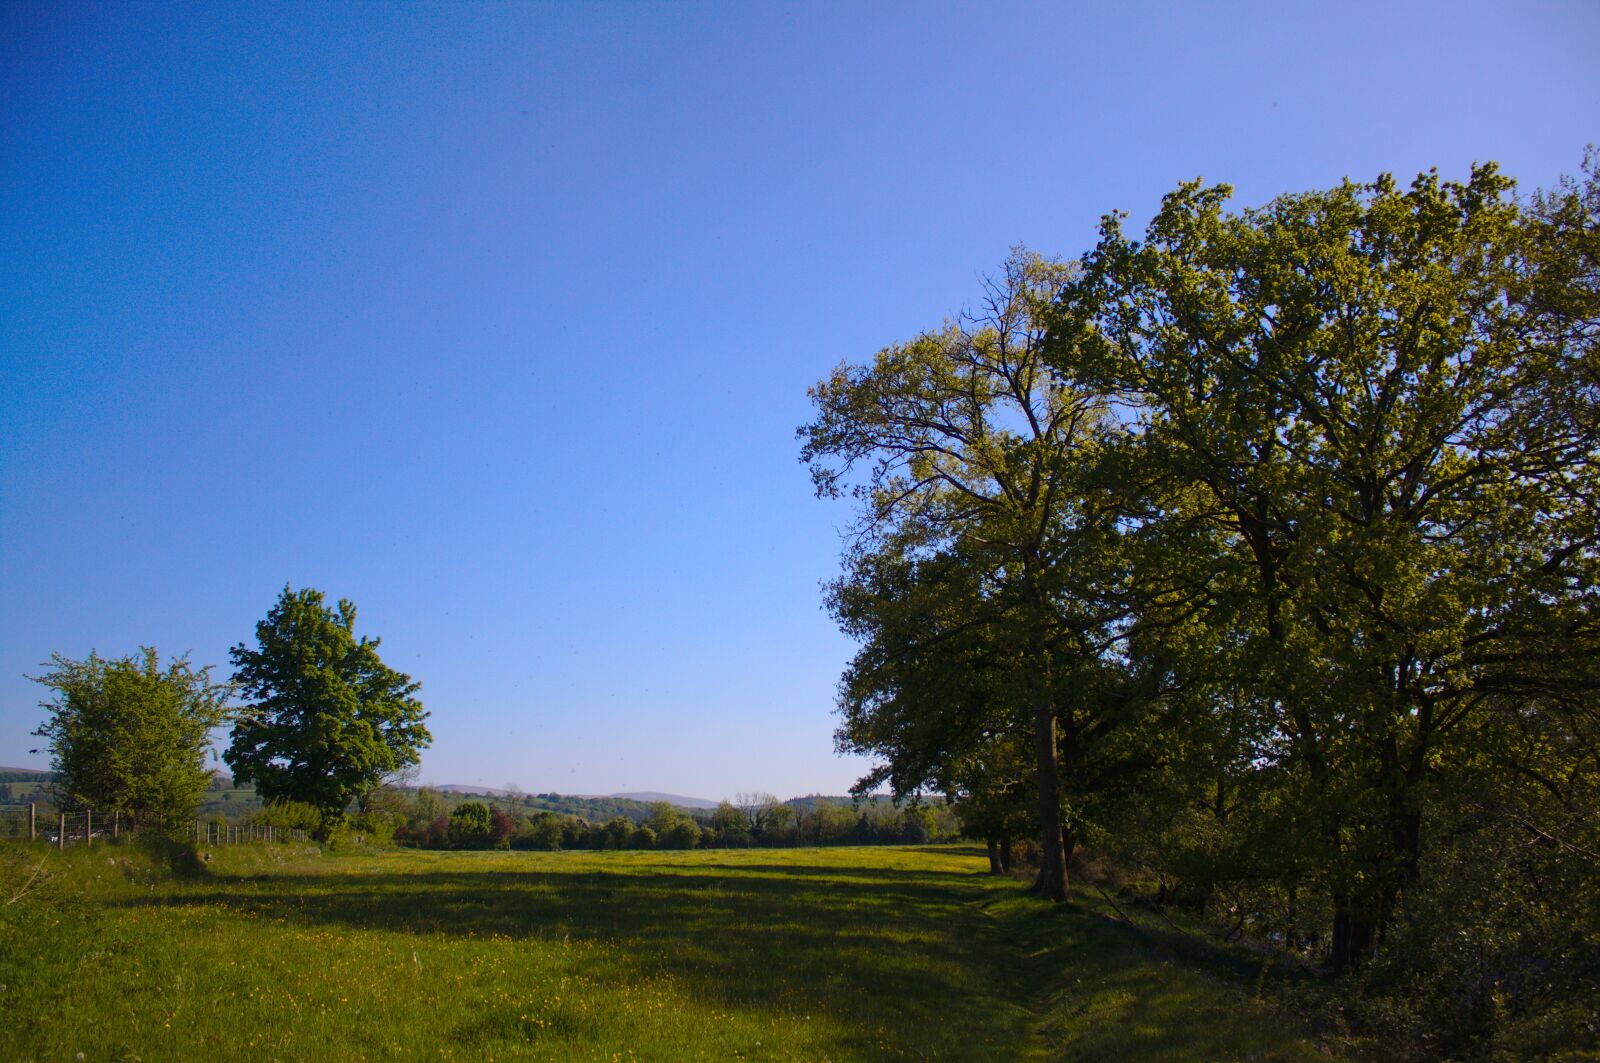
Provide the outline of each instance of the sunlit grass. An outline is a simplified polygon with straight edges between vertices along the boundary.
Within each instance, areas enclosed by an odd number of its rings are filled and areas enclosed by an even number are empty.
[[[7,1059],[385,1059],[1032,1059],[1321,1059],[1250,996],[1248,987],[1179,963],[1087,905],[1053,909],[1022,895],[1017,883],[985,875],[986,861],[970,848],[856,848],[658,853],[392,853],[331,856],[274,845],[222,849],[203,870],[173,875],[130,847],[62,853],[13,846],[4,854],[1,904],[43,859],[49,880],[0,910],[0,1058]]]

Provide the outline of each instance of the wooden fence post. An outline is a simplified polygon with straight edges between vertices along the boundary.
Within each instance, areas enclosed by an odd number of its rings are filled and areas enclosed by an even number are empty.
[[[120,822],[120,810],[114,812],[112,837],[114,841],[119,838]]]
[[[29,802],[29,842],[36,841],[36,804],[33,802]]]
[[[86,847],[92,847],[92,810],[85,809],[85,837]]]
[[[58,850],[64,850],[65,846],[66,826],[66,813],[62,811],[59,815]]]

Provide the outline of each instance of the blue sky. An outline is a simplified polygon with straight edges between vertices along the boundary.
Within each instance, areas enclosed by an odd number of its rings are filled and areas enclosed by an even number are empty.
[[[864,767],[831,752],[833,686],[851,650],[821,610],[818,583],[835,572],[845,509],[813,499],[792,433],[809,416],[805,389],[842,359],[859,360],[960,310],[1014,242],[1068,257],[1089,247],[1100,214],[1125,208],[1137,223],[1183,178],[1232,182],[1240,205],[1382,172],[1463,175],[1474,160],[1495,159],[1530,190],[1576,170],[1585,144],[1600,139],[1600,5],[1570,4],[1074,5],[918,4],[116,5],[8,3],[0,12],[0,765],[34,766],[40,689],[26,680],[52,652],[122,654],[146,643],[220,666],[288,582],[356,601],[359,631],[382,636],[387,662],[420,678],[436,741],[422,763],[425,780],[589,793],[650,788],[717,799],[737,791],[842,792]]]

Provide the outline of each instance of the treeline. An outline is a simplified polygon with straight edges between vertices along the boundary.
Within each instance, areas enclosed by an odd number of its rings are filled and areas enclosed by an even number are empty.
[[[666,802],[627,802],[638,810],[596,818],[539,808],[538,804],[559,802],[559,795],[494,797],[469,795],[456,801],[426,786],[390,809],[388,822],[395,842],[424,848],[561,850],[566,849],[652,849],[733,848],[865,844],[916,844],[954,839],[960,828],[953,811],[941,803],[898,806],[886,802],[836,803],[814,797],[782,803],[767,794],[737,805],[726,801],[713,810],[687,810]],[[376,831],[383,828],[369,818],[363,821]]]
[[[1064,900],[1072,852],[1087,845],[1151,881],[1148,900],[1210,918],[1223,933],[1281,947],[1348,979],[1347,1013],[1381,1025],[1390,1054],[1535,1054],[1595,1045],[1600,1033],[1600,271],[1600,183],[1591,153],[1583,177],[1523,199],[1491,164],[1457,184],[1424,173],[1405,189],[1386,177],[1229,212],[1227,187],[1185,184],[1166,197],[1140,239],[1107,215],[1097,245],[1071,263],[1015,252],[974,311],[835,373],[811,390],[817,416],[799,432],[820,496],[854,498],[860,522],[827,604],[860,648],[841,681],[839,747],[878,758],[861,788],[946,792],[975,837],[1037,839],[1040,894]]]

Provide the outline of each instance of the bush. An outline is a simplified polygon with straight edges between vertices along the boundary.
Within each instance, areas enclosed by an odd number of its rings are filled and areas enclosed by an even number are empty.
[[[701,841],[701,829],[690,819],[681,819],[669,827],[658,839],[659,847],[665,849],[694,849]]]
[[[624,816],[616,816],[607,822],[602,829],[602,846],[607,849],[620,849],[625,847],[634,829],[633,823]]]
[[[516,831],[517,824],[514,818],[503,810],[496,808],[490,811],[490,820],[488,836],[488,842],[493,848],[500,849],[509,848],[511,839]]]
[[[631,833],[628,839],[627,846],[632,849],[653,849],[656,845],[656,834],[649,826],[640,826]]]
[[[523,829],[512,837],[511,848],[522,850],[556,851],[562,847],[565,830],[561,818],[549,812],[541,812],[532,818]]]
[[[470,801],[457,806],[450,815],[448,829],[449,844],[454,848],[471,849],[487,847],[491,839],[492,822],[490,809],[484,802]]]

